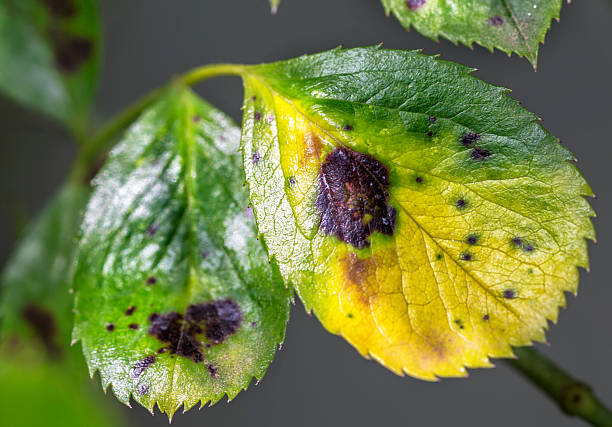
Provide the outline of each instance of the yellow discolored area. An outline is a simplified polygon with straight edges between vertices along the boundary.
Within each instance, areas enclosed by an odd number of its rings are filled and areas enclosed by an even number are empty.
[[[573,173],[570,165],[547,171],[549,183],[539,177],[524,176],[494,180],[471,180],[450,177],[444,167],[462,155],[460,143],[456,152],[449,152],[455,141],[442,131],[424,149],[423,137],[382,127],[362,133],[317,109],[279,95],[255,75],[245,80],[246,97],[243,141],[247,179],[251,185],[251,197],[260,231],[265,237],[271,256],[276,259],[286,280],[292,283],[308,309],[312,309],[327,329],[346,338],[364,356],[373,358],[394,372],[428,380],[446,376],[465,376],[467,367],[492,367],[489,357],[512,357],[512,346],[528,345],[535,341],[544,341],[548,320],[556,321],[559,306],[565,305],[564,291],[576,292],[578,280],[577,266],[588,267],[585,239],[595,237],[590,222],[574,221],[572,215],[593,213],[580,195],[557,194],[552,183],[565,181]],[[368,237],[369,246],[359,249],[319,229],[321,215],[315,203],[319,189],[321,168],[330,152],[339,147],[372,156],[389,170],[389,203],[396,211],[396,222],[392,236],[375,232]],[[565,211],[545,211],[543,207],[564,196],[570,200]],[[254,152],[263,153],[263,161],[253,165],[248,161]],[[533,199],[512,200],[526,191]],[[444,156],[439,162],[432,161],[433,156]],[[365,215],[364,224],[373,219]]]

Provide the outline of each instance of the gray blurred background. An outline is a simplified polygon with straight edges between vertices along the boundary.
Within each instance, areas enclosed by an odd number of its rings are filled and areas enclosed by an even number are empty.
[[[610,256],[612,249],[612,155],[609,126],[612,121],[612,0],[577,1],[563,7],[561,23],[554,22],[541,52],[537,74],[526,60],[476,47],[472,50],[443,41],[435,43],[414,32],[406,32],[394,18],[386,18],[378,0],[283,0],[277,16],[270,16],[267,0],[101,0],[105,34],[105,56],[96,113],[100,123],[141,95],[167,81],[174,74],[204,63],[227,62],[254,63],[272,61],[325,50],[340,45],[351,47],[381,43],[390,48],[417,49],[478,68],[477,77],[513,89],[512,96],[545,120],[542,124],[576,154],[580,168],[599,197],[592,202],[600,218],[595,220],[599,243],[591,245],[591,273],[582,272],[580,298],[568,297],[568,307],[548,335],[551,345],[540,349],[594,387],[603,399],[612,405],[612,368]],[[299,303],[294,307],[285,343],[262,382],[239,395],[234,401],[174,416],[174,426],[370,426],[391,425],[437,426],[450,424],[464,426],[573,426],[581,422],[566,417],[533,387],[499,361],[496,369],[470,371],[470,379],[446,380],[434,384],[396,376],[374,362],[363,359],[345,341],[326,332],[314,317],[307,316]],[[65,132],[45,119],[0,98],[0,264],[4,264],[14,244],[15,228],[24,216],[34,216],[61,181],[75,153]],[[221,78],[197,87],[206,98],[240,122],[241,84],[237,78]],[[137,405],[131,410],[115,404],[133,426],[167,426],[168,420],[161,414],[154,417]]]

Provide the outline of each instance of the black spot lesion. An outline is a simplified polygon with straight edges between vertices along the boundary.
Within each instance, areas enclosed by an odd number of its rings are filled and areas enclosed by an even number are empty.
[[[464,329],[465,327],[462,320],[458,318],[454,320],[454,322],[459,328],[460,329]]]
[[[406,6],[412,11],[414,11],[423,6],[426,4],[426,0],[405,0]]]
[[[478,243],[480,238],[478,234],[472,233],[473,234],[469,234],[465,239],[465,242],[470,245],[474,245]]]
[[[461,140],[461,144],[466,147],[468,147],[472,146],[478,141],[481,139],[481,135],[473,132],[468,132],[463,135],[463,136]]]
[[[461,197],[457,199],[455,203],[456,208],[462,210],[468,207],[468,203],[464,197]]]
[[[476,161],[481,161],[486,159],[490,157],[491,156],[491,152],[489,150],[478,147],[477,147],[473,149],[472,150],[470,154],[471,158]]]
[[[205,358],[202,347],[204,343],[200,337],[203,335],[206,341],[206,347],[208,347],[222,343],[238,331],[242,324],[243,314],[238,304],[233,299],[223,299],[199,304],[192,304],[185,310],[185,315],[175,312],[164,314],[153,313],[149,316],[150,326],[148,333],[166,344],[165,351],[190,359],[197,363],[202,362]]]
[[[508,299],[512,299],[516,298],[517,295],[515,290],[511,289],[505,289],[502,294],[503,298]]]
[[[62,72],[68,74],[74,73],[80,69],[93,55],[95,47],[93,40],[83,36],[70,34],[54,29],[49,31],[49,38],[53,47],[55,66]]]
[[[75,16],[78,10],[74,0],[38,0],[51,14],[53,16],[57,18],[70,18]]]
[[[519,237],[514,237],[511,241],[511,245],[527,253],[531,253],[535,251],[536,248],[535,248],[534,244],[526,242],[523,238]]]
[[[491,26],[499,26],[503,25],[505,21],[504,20],[501,16],[497,15],[493,15],[488,21],[488,25]]]
[[[156,359],[156,357],[152,355],[150,355],[145,357],[141,360],[137,362],[135,366],[132,369],[131,378],[134,379],[138,378],[146,369],[155,363]]]
[[[460,259],[464,261],[472,261],[474,258],[471,252],[467,251],[465,251],[460,254]]]
[[[337,147],[327,155],[319,173],[319,189],[315,204],[321,216],[319,228],[328,235],[333,235],[342,241],[359,249],[371,246],[367,238],[376,231],[386,235],[393,235],[396,221],[396,210],[389,203],[390,196],[388,190],[390,184],[388,168],[373,157],[352,150],[346,147]]]
[[[37,304],[33,303],[27,303],[22,307],[21,316],[27,325],[31,328],[35,335],[42,343],[48,355],[52,358],[57,358],[62,355],[62,350],[57,342],[58,328],[54,316],[51,312]]]

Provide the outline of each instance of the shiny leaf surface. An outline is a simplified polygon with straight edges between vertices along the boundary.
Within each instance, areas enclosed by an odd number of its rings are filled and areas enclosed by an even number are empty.
[[[293,284],[308,310],[313,310],[327,329],[346,338],[361,354],[375,359],[393,371],[432,381],[440,376],[465,376],[465,367],[491,367],[489,357],[510,357],[512,347],[543,340],[548,320],[556,320],[559,306],[565,305],[564,292],[577,292],[579,267],[588,267],[586,239],[595,238],[590,218],[593,212],[583,196],[592,194],[589,186],[572,164],[573,156],[503,89],[473,78],[471,69],[413,52],[385,50],[374,47],[332,51],[277,63],[249,67],[245,73],[245,96],[242,144],[247,180],[258,226],[287,283]]]
[[[99,371],[105,388],[111,385],[118,399],[127,404],[131,396],[151,411],[155,404],[170,416],[183,404],[187,410],[199,402],[214,404],[226,394],[231,400],[255,378],[261,379],[283,338],[289,311],[290,293],[285,287],[276,267],[269,264],[264,248],[256,238],[252,216],[248,209],[238,153],[239,131],[226,116],[185,89],[175,88],[153,105],[129,130],[120,144],[111,152],[108,162],[95,181],[95,190],[86,212],[74,281],[76,292],[76,314],[74,338],[81,341],[91,372]]]

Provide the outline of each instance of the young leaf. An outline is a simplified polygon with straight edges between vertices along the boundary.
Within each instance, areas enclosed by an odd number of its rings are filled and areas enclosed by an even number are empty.
[[[0,85],[0,91],[17,101],[51,116],[78,132],[83,130],[96,86],[99,62],[100,34],[96,4],[94,0],[3,0],[0,4]]]
[[[250,67],[245,70],[245,98],[242,143],[244,164],[258,226],[285,279],[295,286],[307,309],[314,311],[328,331],[342,335],[364,355],[372,357],[395,372],[433,381],[438,376],[465,376],[465,367],[490,367],[489,357],[511,357],[511,346],[529,345],[533,340],[543,340],[547,319],[555,320],[566,291],[576,292],[578,280],[577,266],[588,267],[586,238],[595,238],[590,216],[594,213],[583,197],[592,191],[571,163],[572,155],[538,124],[538,119],[505,95],[508,91],[471,77],[472,69],[414,52],[385,50],[374,47],[331,51],[288,61]]]
[[[90,190],[74,181],[64,185],[48,206],[39,216],[24,236],[8,263],[3,275],[2,282],[0,361],[0,397],[3,425],[18,426],[48,425],[50,419],[62,426],[120,426],[118,417],[105,403],[100,392],[90,387],[82,354],[77,348],[70,348],[70,332],[72,328],[72,296],[69,292],[72,259],[81,211],[85,206]],[[37,410],[31,410],[34,402]]]
[[[509,54],[513,52],[525,57],[536,67],[539,44],[543,42],[553,18],[558,19],[563,0],[447,0],[443,1],[423,0],[381,0],[387,13],[392,12],[407,30],[412,26],[418,31],[429,38],[437,40],[440,35],[454,43],[460,42],[470,48],[474,42],[491,50],[496,48]]]
[[[227,117],[186,89],[175,88],[154,105],[131,127],[124,139],[111,153],[107,164],[95,181],[95,189],[85,215],[75,275],[76,301],[75,340],[81,340],[91,373],[99,370],[105,389],[110,383],[119,400],[127,404],[131,396],[151,411],[155,404],[170,416],[183,404],[187,410],[199,402],[215,404],[226,393],[231,400],[255,378],[261,379],[283,338],[289,312],[290,292],[285,288],[277,269],[270,266],[263,247],[256,238],[252,216],[248,208],[238,153],[239,131]]]

